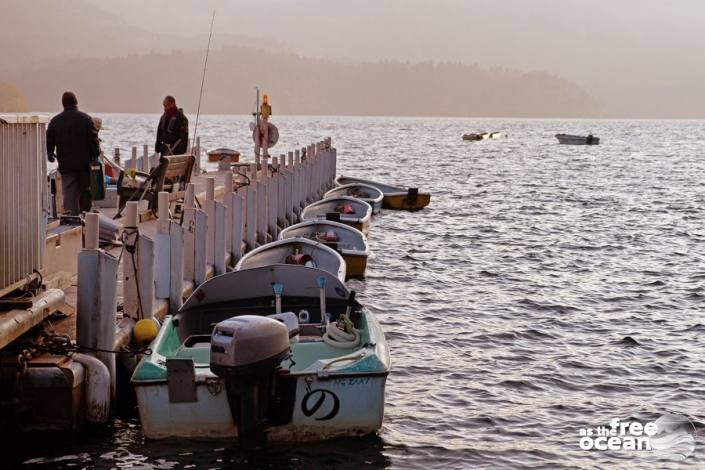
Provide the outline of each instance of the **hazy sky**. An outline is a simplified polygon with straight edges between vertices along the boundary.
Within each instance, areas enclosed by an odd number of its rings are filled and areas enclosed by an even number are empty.
[[[3,9],[26,10],[29,19],[45,0],[0,0],[0,37],[6,45],[15,37],[32,38],[34,34],[61,35],[64,42],[54,50],[50,41],[34,48],[40,60],[50,60],[61,54],[100,58],[161,50],[173,43],[175,49],[203,50],[213,8],[216,12],[214,48],[239,41],[271,48],[275,45],[304,56],[354,61],[397,59],[417,62],[450,60],[490,67],[503,67],[527,71],[545,71],[575,82],[616,115],[642,115],[658,117],[705,117],[705,56],[705,0],[254,0],[121,0],[116,2],[87,0],[93,7],[115,14],[114,25],[91,21],[69,26],[63,21],[35,23],[38,31],[28,31],[25,26],[12,32],[13,23],[3,24]],[[97,50],[76,34],[76,44],[65,46],[77,30],[90,29],[92,35],[121,36],[112,43],[105,37]],[[12,46],[0,52],[0,70],[26,59],[24,51],[12,57]],[[82,15],[80,0],[62,0],[54,3],[74,16],[90,18],[93,13]]]
[[[450,60],[555,73],[574,81],[604,101],[619,101],[621,105],[658,110],[665,106],[676,107],[705,97],[705,1],[699,0],[302,0],[262,0],[258,1],[206,0],[195,2],[184,0],[123,0],[118,2],[90,1],[123,17],[131,23],[156,32],[180,32],[207,31],[211,9],[216,8],[216,33],[231,32],[280,42],[294,52],[311,56],[357,59]]]

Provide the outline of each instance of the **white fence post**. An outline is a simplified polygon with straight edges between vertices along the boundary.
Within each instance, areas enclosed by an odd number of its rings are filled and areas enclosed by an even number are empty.
[[[267,210],[268,218],[268,229],[272,240],[276,240],[278,235],[278,216],[277,218],[278,210],[278,191],[279,175],[277,172],[273,172],[268,182],[268,191],[267,198],[268,206]],[[278,166],[278,157],[272,157],[272,167],[276,170]]]
[[[250,251],[256,248],[256,235],[257,213],[257,194],[256,183],[252,182],[247,188],[247,192],[246,225],[245,237],[246,247],[246,251]]]
[[[195,210],[195,228],[194,235],[195,239],[194,254],[194,289],[201,285],[206,279],[207,264],[206,257],[207,221],[207,216],[205,212],[201,210]]]
[[[215,230],[215,178],[209,176],[206,180],[206,193],[205,210],[207,217],[207,229],[206,256],[207,264],[215,265],[214,254]]]
[[[123,264],[123,308],[124,314],[132,318],[138,318],[139,303],[138,303],[136,274],[138,261],[137,246],[139,239],[139,235],[137,225],[137,217],[138,201],[131,201],[126,203],[125,210],[125,215],[124,230],[129,233],[124,237],[125,243],[125,250]]]
[[[170,312],[174,315],[183,304],[183,274],[184,246],[183,242],[184,234],[184,227],[173,221],[170,225],[170,252],[171,256],[170,263],[170,273],[169,298]]]
[[[312,143],[309,147],[309,156],[306,161],[306,205],[310,204],[314,199],[314,191],[315,191],[313,183],[313,170],[315,155],[315,147]]]
[[[225,205],[219,202],[214,202],[214,220],[213,224],[214,228],[214,264],[213,262],[215,276],[226,272],[225,263]]]
[[[337,173],[337,150],[332,147],[332,141],[329,137],[329,143],[331,155],[330,184],[331,188],[335,185],[335,181]]]
[[[244,230],[244,217],[245,199],[238,193],[230,193],[227,197],[231,198],[232,220],[232,243],[231,241],[232,251],[231,263],[234,267],[242,256],[242,246]]]
[[[280,157],[277,176],[277,218],[278,226],[285,229],[288,225],[286,219],[286,208],[285,197],[286,193],[285,188],[285,182],[287,170],[286,169],[286,157],[283,153]]]
[[[200,137],[196,137],[195,148],[194,152],[195,156],[195,166],[196,174],[200,174],[201,170],[201,148]]]
[[[295,154],[295,160],[293,168],[293,179],[292,183],[293,187],[293,198],[292,198],[294,217],[294,223],[298,221],[298,217],[301,211],[301,175],[301,166],[300,151],[296,149]]]
[[[147,145],[143,145],[143,152],[142,163],[141,167],[142,171],[148,173],[150,169],[149,150],[149,146]]]
[[[132,168],[137,169],[137,147],[133,146],[131,150],[131,158],[126,168]]]
[[[285,202],[287,218],[289,224],[294,224],[296,221],[294,214],[294,170],[295,172],[294,163],[294,152],[289,150],[287,157],[288,162],[287,167],[287,175],[285,183],[285,196],[286,200]]]
[[[261,245],[268,243],[267,236],[267,224],[268,220],[267,215],[267,182],[264,180],[257,183],[257,192],[258,196],[257,201],[257,237]]]
[[[170,278],[171,268],[170,263],[172,255],[171,250],[169,210],[169,193],[161,191],[158,195],[158,214],[157,231],[155,239],[155,294],[158,299],[170,299]],[[183,274],[178,277],[182,278]]]
[[[184,236],[183,274],[183,278],[190,281],[195,281],[195,184],[189,183],[186,188],[183,211],[184,211],[183,224],[184,229],[183,238]]]
[[[86,217],[86,246],[78,255],[78,282],[76,308],[77,312],[76,323],[76,336],[79,347],[112,351],[114,347],[117,304],[117,279],[119,264],[118,259],[99,249],[97,243],[99,227],[98,214],[88,213]],[[111,374],[111,384],[114,392],[116,374],[115,359],[115,354],[108,352],[94,352],[95,357],[105,364]]]
[[[155,295],[154,256],[155,245],[153,240],[144,235],[140,234],[137,247],[138,257],[138,263],[137,278],[139,286],[139,300],[142,311],[142,318],[151,319],[153,315]]]
[[[225,207],[225,216],[224,220],[225,230],[225,252],[228,253],[232,252],[232,201],[231,194],[233,190],[233,175],[231,171],[224,172],[224,186],[223,203]]]

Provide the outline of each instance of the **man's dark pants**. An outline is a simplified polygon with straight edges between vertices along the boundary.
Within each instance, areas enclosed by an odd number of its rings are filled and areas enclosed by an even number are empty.
[[[64,212],[74,215],[78,215],[82,212],[89,212],[91,208],[90,175],[90,171],[81,171],[79,172],[71,172],[61,173]]]

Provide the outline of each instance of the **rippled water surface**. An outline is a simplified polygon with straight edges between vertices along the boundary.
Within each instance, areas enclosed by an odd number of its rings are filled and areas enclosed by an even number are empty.
[[[349,283],[381,321],[391,349],[393,369],[388,381],[385,423],[378,437],[274,448],[266,453],[243,454],[228,441],[144,441],[137,419],[124,417],[105,433],[19,451],[17,463],[63,467],[222,468],[237,464],[274,468],[359,467],[480,468],[705,468],[705,441],[699,437],[693,454],[683,461],[655,461],[643,453],[583,451],[578,446],[580,428],[607,425],[614,418],[650,421],[666,413],[687,417],[701,433],[705,416],[704,285],[705,123],[689,121],[574,121],[372,118],[288,118],[274,118],[282,136],[272,155],[331,136],[338,151],[339,173],[415,186],[433,193],[430,207],[415,213],[385,211],[373,221],[370,242],[373,251],[366,281]],[[157,116],[104,115],[104,150],[152,142]],[[206,116],[199,125],[204,147],[229,146],[249,153],[247,117]],[[557,132],[594,133],[604,144],[591,147],[559,146],[553,136]],[[485,130],[506,132],[508,139],[464,143],[461,134]]]

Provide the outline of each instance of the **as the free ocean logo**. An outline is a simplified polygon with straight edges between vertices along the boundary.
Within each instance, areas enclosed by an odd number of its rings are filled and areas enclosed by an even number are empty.
[[[675,460],[684,460],[694,451],[696,431],[694,425],[686,417],[666,414],[653,421],[642,422],[637,420],[622,420],[618,418],[612,419],[609,424],[592,428],[583,428],[579,430],[579,447],[584,450],[597,451],[607,451],[648,452],[660,458],[667,458]]]

